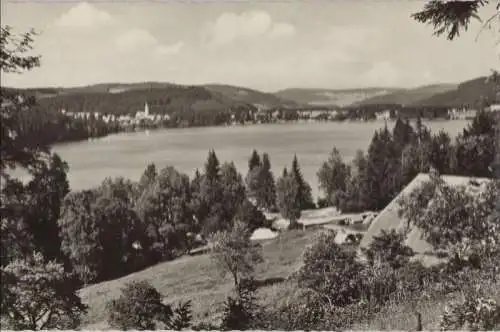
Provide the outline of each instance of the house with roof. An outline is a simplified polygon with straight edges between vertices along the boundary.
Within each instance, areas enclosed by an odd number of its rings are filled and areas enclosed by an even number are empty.
[[[374,236],[379,236],[382,230],[389,231],[394,228],[397,231],[407,231],[405,243],[408,246],[416,253],[416,258],[422,261],[423,264],[430,265],[436,264],[440,261],[437,257],[429,254],[434,251],[432,245],[422,238],[422,230],[413,225],[408,225],[408,221],[399,216],[400,202],[401,198],[410,194],[431,179],[429,174],[424,173],[420,173],[374,218],[360,243],[360,248],[367,248],[373,240]],[[469,177],[459,176],[443,175],[439,177],[448,185],[456,187],[461,186],[465,186],[470,190],[477,192],[484,190],[485,186],[492,179],[484,178]]]

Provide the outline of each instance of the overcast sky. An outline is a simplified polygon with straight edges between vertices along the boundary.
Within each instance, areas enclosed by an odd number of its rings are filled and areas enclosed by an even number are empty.
[[[422,8],[424,1],[369,0],[296,1],[263,1],[243,2],[215,0],[183,1],[130,1],[121,3],[109,1],[72,2],[68,1],[10,2],[1,0],[1,23],[10,25],[20,33],[32,27],[42,34],[35,39],[35,52],[42,55],[42,67],[22,75],[2,76],[2,84],[21,87],[34,86],[71,86],[107,82],[128,82],[159,81],[185,84],[218,83],[233,84],[269,91],[292,87],[348,88],[353,87],[384,86],[409,87],[433,83],[458,82],[489,73],[491,68],[500,68],[499,48],[495,46],[495,32],[486,30],[476,39],[480,24],[474,23],[469,31],[453,42],[432,35],[432,27],[419,24],[410,18],[410,14]],[[484,18],[494,13],[494,4],[483,11]]]

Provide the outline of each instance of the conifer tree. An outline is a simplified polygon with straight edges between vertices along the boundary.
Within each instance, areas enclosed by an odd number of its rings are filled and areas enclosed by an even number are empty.
[[[249,171],[250,172],[255,168],[260,166],[262,165],[260,157],[257,151],[255,150],[254,149],[248,163]]]
[[[216,182],[220,177],[220,164],[218,159],[214,150],[210,150],[209,153],[206,164],[205,165],[205,176],[207,180],[211,183]]]
[[[276,205],[276,186],[273,174],[271,170],[271,164],[269,156],[266,152],[263,154],[261,174],[259,178],[260,180],[261,188],[258,192],[257,200],[257,204],[262,207],[269,210],[273,209]]]
[[[386,126],[385,128],[375,133],[368,150],[368,156],[366,172],[366,185],[363,189],[368,200],[366,208],[369,209],[381,210],[389,203],[398,191],[400,185],[399,172],[399,163],[400,157],[396,153],[396,149],[391,135]]]
[[[291,175],[295,180],[297,184],[298,188],[298,194],[297,198],[299,203],[300,210],[310,209],[315,207],[311,192],[311,188],[309,184],[304,180],[298,161],[297,157],[295,154],[292,164]]]

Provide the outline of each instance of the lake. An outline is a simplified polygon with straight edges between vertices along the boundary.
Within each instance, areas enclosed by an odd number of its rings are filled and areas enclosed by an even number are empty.
[[[384,122],[349,122],[343,123],[328,122],[324,123],[297,123],[177,129],[169,129],[146,132],[120,133],[95,140],[57,145],[52,148],[70,165],[69,178],[72,190],[84,189],[96,186],[107,176],[116,177],[121,176],[137,181],[148,163],[153,162],[160,168],[170,165],[192,177],[196,168],[203,168],[209,149],[214,149],[220,161],[233,161],[242,175],[246,175],[248,159],[253,148],[269,154],[275,177],[280,176],[284,166],[290,166],[295,153],[297,155],[304,177],[311,184],[314,199],[319,195],[316,173],[321,165],[327,158],[333,146],[337,147],[345,159],[350,160],[358,149],[367,150],[370,141],[375,130],[384,126]],[[468,122],[467,120],[423,122],[434,132],[443,129],[453,136],[460,132]],[[389,122],[388,126],[392,128],[395,122]]]

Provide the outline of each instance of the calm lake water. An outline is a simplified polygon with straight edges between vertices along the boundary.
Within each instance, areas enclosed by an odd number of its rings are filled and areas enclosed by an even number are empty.
[[[314,198],[318,197],[318,187],[316,173],[322,163],[327,157],[333,146],[337,147],[345,159],[350,160],[358,149],[367,149],[374,131],[384,126],[383,122],[362,122],[342,123],[330,122],[326,123],[310,123],[276,124],[243,126],[176,129],[131,133],[122,133],[90,141],[56,145],[53,149],[70,165],[69,178],[72,190],[84,189],[96,186],[107,176],[116,177],[121,176],[137,181],[148,163],[154,162],[160,168],[170,165],[192,177],[196,168],[203,168],[209,149],[214,149],[220,161],[233,161],[244,177],[247,171],[247,162],[253,148],[269,154],[275,177],[280,175],[284,166],[290,166],[294,155],[296,153],[304,176],[312,187]],[[434,131],[442,129],[454,136],[462,130],[468,121],[464,120],[438,121],[424,123]],[[395,124],[391,122],[387,124],[391,127]]]

